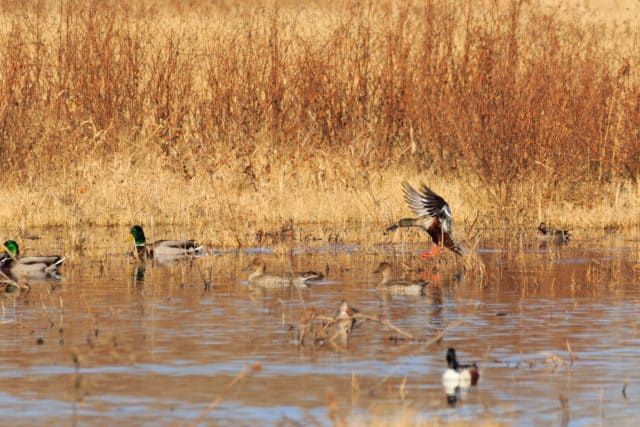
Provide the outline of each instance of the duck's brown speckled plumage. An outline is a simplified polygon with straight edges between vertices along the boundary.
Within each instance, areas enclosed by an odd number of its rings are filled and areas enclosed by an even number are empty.
[[[322,274],[311,271],[300,273],[285,273],[275,274],[266,272],[266,262],[258,257],[253,259],[251,263],[245,268],[245,271],[252,271],[248,278],[250,285],[268,288],[285,288],[291,286],[302,287],[306,287],[310,281],[322,279]]]
[[[380,289],[386,292],[401,295],[419,295],[423,293],[426,286],[427,286],[428,282],[421,280],[399,280],[393,278],[393,273],[391,264],[383,261],[373,273],[382,273],[382,280],[379,284]]]

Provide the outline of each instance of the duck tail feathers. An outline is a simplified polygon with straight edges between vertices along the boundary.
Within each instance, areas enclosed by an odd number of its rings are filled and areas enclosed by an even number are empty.
[[[62,264],[66,259],[67,258],[63,256],[61,257],[57,257],[58,259],[51,264],[45,268],[45,271],[57,271]]]

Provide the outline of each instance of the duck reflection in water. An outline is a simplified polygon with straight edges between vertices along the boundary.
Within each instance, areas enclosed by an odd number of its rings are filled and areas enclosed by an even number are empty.
[[[131,277],[132,283],[138,286],[142,286],[144,283],[145,278],[146,264],[144,263],[135,263],[133,266],[132,272],[131,273]]]

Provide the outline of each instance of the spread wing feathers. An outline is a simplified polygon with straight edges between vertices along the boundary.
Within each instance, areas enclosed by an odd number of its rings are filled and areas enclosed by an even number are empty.
[[[412,211],[417,215],[423,217],[443,217],[451,218],[451,211],[445,200],[434,192],[423,183],[419,192],[407,182],[403,182],[403,186],[405,195],[405,200]]]
[[[462,255],[462,251],[459,245],[454,242],[449,233],[443,230],[439,221],[434,221],[431,226],[427,230],[428,234],[430,235],[434,243],[438,245],[442,245],[458,255]]]

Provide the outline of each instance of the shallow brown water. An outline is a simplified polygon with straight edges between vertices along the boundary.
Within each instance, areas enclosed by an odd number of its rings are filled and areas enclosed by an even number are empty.
[[[387,260],[414,268],[428,266],[415,255],[426,245],[358,246],[319,246],[295,249],[292,256],[275,256],[267,248],[238,251],[215,251],[194,261],[148,266],[142,275],[126,256],[127,247],[119,235],[106,238],[117,249],[97,248],[103,255],[63,266],[61,279],[30,279],[31,291],[2,295],[0,318],[3,331],[0,347],[0,417],[10,425],[126,424],[131,425],[179,424],[222,425],[331,425],[334,421],[379,418],[392,419],[404,412],[425,420],[492,420],[509,424],[559,425],[569,420],[571,425],[632,425],[640,416],[640,374],[637,369],[640,352],[640,294],[638,287],[639,240],[616,238],[577,240],[566,246],[541,248],[536,241],[526,241],[516,250],[494,240],[476,250],[486,269],[484,276],[473,272],[443,279],[424,296],[385,296],[373,286],[380,279],[371,273],[380,261]],[[298,347],[288,324],[296,324],[307,306],[331,316],[343,298],[366,314],[384,314],[396,325],[422,339],[417,342],[389,339],[399,335],[370,321],[356,328],[346,348],[336,346]],[[257,252],[262,254],[272,271],[330,268],[326,280],[305,290],[259,292],[249,289],[243,268]],[[445,350],[455,346],[462,361],[477,361],[481,368],[480,383],[453,406],[448,404],[441,384]],[[28,253],[56,252],[58,231],[24,244]],[[460,319],[463,323],[449,327],[440,343],[425,345],[424,341]],[[202,277],[210,278],[214,287],[205,291]],[[406,277],[420,277],[422,273],[408,272]],[[577,358],[571,362],[568,344]],[[244,371],[246,375],[230,385]],[[560,398],[567,402],[563,411]]]

